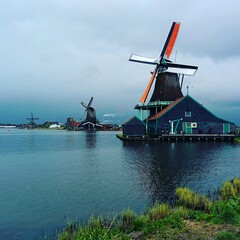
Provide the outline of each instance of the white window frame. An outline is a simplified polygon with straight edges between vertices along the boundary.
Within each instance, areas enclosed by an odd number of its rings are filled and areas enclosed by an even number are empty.
[[[191,111],[185,111],[185,117],[191,117]]]

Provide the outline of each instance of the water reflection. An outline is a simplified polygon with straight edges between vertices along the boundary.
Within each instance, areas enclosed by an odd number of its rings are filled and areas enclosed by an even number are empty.
[[[227,179],[239,176],[240,168],[240,145],[229,144],[205,143],[123,143],[116,138],[114,132],[55,131],[49,130],[40,131],[16,130],[9,132],[0,130],[0,151],[1,155],[0,168],[0,190],[1,194],[0,201],[0,239],[16,239],[21,233],[24,239],[36,239],[41,238],[39,232],[42,227],[48,231],[53,227],[66,225],[64,216],[71,220],[78,218],[80,222],[88,219],[92,215],[105,214],[118,212],[129,207],[135,211],[142,212],[151,203],[171,198],[174,194],[175,188],[179,186],[186,186],[200,193],[214,189]]]
[[[96,136],[96,131],[88,131],[86,132],[85,133],[86,148],[88,149],[95,148],[96,146],[97,139]]]
[[[148,196],[150,203],[153,203],[157,201],[170,201],[174,199],[174,195],[176,188],[180,186],[184,187],[187,186],[200,193],[205,193],[209,190],[209,186],[205,186],[210,171],[214,174],[214,163],[218,157],[217,153],[225,146],[223,144],[185,143],[135,143],[123,142],[124,153],[128,156],[124,157],[131,167],[133,171],[137,172],[140,184],[142,194]]]

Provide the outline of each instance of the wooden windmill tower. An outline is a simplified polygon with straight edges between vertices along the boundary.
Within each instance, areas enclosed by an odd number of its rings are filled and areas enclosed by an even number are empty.
[[[92,96],[88,104],[87,105],[83,102],[81,102],[81,104],[85,109],[84,115],[86,115],[85,120],[81,123],[83,124],[81,124],[84,129],[93,129],[97,126],[99,126],[97,122],[96,113],[95,109],[92,107],[91,106],[93,101],[93,97]]]
[[[143,121],[144,118],[152,115],[160,111],[169,105],[177,99],[182,97],[183,95],[181,90],[183,81],[184,75],[194,75],[198,68],[197,66],[186,65],[173,63],[169,59],[177,37],[180,26],[181,23],[173,22],[167,38],[161,53],[158,59],[156,59],[139,56],[135,54],[131,54],[129,61],[147,64],[155,65],[155,70],[151,73],[151,77],[147,86],[143,94],[140,99],[140,103],[134,108],[140,110],[140,117]],[[155,81],[155,86],[151,97],[148,103],[146,103],[149,93],[154,81]],[[143,116],[143,111],[147,111],[147,116]],[[181,84],[179,83],[181,78]]]

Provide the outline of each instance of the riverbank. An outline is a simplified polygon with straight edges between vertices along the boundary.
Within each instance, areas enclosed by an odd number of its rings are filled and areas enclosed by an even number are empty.
[[[240,143],[240,137],[238,137],[234,139],[235,142]]]
[[[86,225],[82,225],[78,223],[69,223],[63,231],[58,236],[58,240],[77,239],[141,239],[177,239],[204,239],[229,240],[240,239],[240,179],[236,178],[231,181],[226,182],[220,187],[217,198],[213,201],[205,196],[200,196],[193,192],[187,188],[178,188],[175,194],[177,198],[173,207],[167,204],[157,204],[146,210],[143,214],[138,215],[129,209],[116,214],[110,217],[91,217]]]

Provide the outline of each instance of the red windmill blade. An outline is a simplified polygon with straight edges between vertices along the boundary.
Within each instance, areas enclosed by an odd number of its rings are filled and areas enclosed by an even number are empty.
[[[170,56],[176,40],[180,26],[180,23],[173,22],[167,38],[166,40],[160,56],[160,63],[165,56],[168,60]]]

